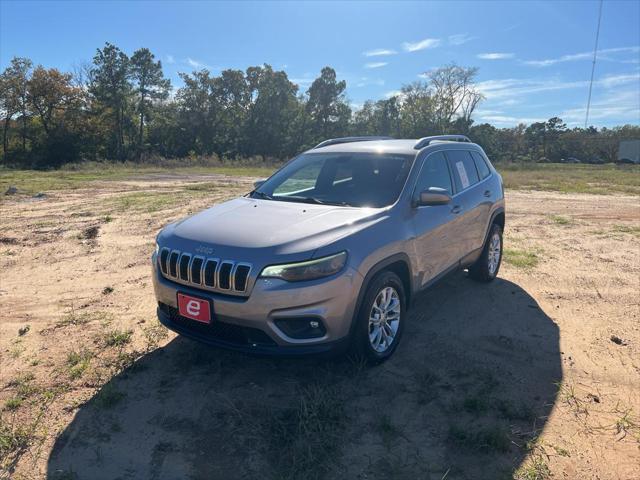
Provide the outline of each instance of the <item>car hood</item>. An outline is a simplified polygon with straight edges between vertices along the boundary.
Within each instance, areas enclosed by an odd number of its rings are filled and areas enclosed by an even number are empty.
[[[270,255],[285,255],[299,253],[308,253],[379,221],[387,215],[386,209],[358,208],[255,199],[243,197],[226,202],[205,210],[174,224],[163,233],[173,238],[166,239],[171,243],[179,241],[193,244],[189,246],[171,245],[171,248],[189,248],[194,249],[205,246],[213,247],[218,254],[233,257],[237,255],[245,256],[251,253],[258,254],[257,249],[263,255],[267,253],[264,249],[271,250]],[[239,249],[246,250],[242,252],[234,251]]]

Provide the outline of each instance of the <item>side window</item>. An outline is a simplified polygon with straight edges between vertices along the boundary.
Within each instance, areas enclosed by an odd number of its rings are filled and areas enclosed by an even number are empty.
[[[468,151],[460,150],[451,150],[446,153],[451,165],[457,192],[464,190],[479,182],[479,177],[473,159]]]
[[[441,152],[437,152],[427,157],[423,164],[416,186],[416,191],[419,192],[426,190],[431,187],[437,187],[445,189],[452,196],[452,183],[446,159]]]
[[[490,170],[484,158],[479,153],[475,152],[470,152],[475,162],[475,164],[481,179],[487,178],[490,174]]]

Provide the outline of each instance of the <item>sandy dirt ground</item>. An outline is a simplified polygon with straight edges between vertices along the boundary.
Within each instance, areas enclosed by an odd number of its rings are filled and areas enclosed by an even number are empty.
[[[0,200],[0,478],[119,479],[342,478],[369,479],[640,479],[640,202],[639,197],[507,192],[506,256],[498,279],[490,285],[475,284],[460,271],[418,297],[410,313],[403,341],[393,359],[372,369],[347,359],[263,359],[212,349],[168,333],[156,320],[149,261],[156,232],[168,222],[250,190],[251,178],[159,176],[120,182],[94,182],[84,189],[48,192],[42,199],[17,195]]]

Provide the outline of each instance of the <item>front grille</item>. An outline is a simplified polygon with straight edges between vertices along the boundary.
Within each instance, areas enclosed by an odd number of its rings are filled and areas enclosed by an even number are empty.
[[[207,258],[185,252],[163,248],[158,257],[159,266],[163,276],[176,282],[208,290],[219,291],[226,293],[236,293],[241,294],[247,291],[252,264],[225,259],[221,260],[217,258]]]
[[[180,315],[178,309],[163,303],[159,302],[159,309],[168,316],[172,322],[182,327],[209,339],[240,346],[249,345],[277,345],[266,333],[261,330],[253,328],[240,326],[215,320],[208,324],[194,321]]]

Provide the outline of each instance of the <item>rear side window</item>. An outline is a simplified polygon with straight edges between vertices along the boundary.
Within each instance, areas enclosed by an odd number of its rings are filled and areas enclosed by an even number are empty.
[[[470,152],[475,162],[476,167],[481,179],[487,178],[490,174],[490,170],[487,164],[485,159],[479,153],[475,152]]]
[[[428,189],[431,187],[436,187],[444,189],[452,196],[452,185],[449,170],[446,159],[441,152],[437,152],[430,155],[424,162],[416,186],[416,190],[418,193]]]
[[[453,150],[445,152],[450,162],[457,193],[458,191],[464,190],[479,182],[479,177],[473,159],[468,151],[458,150]]]

